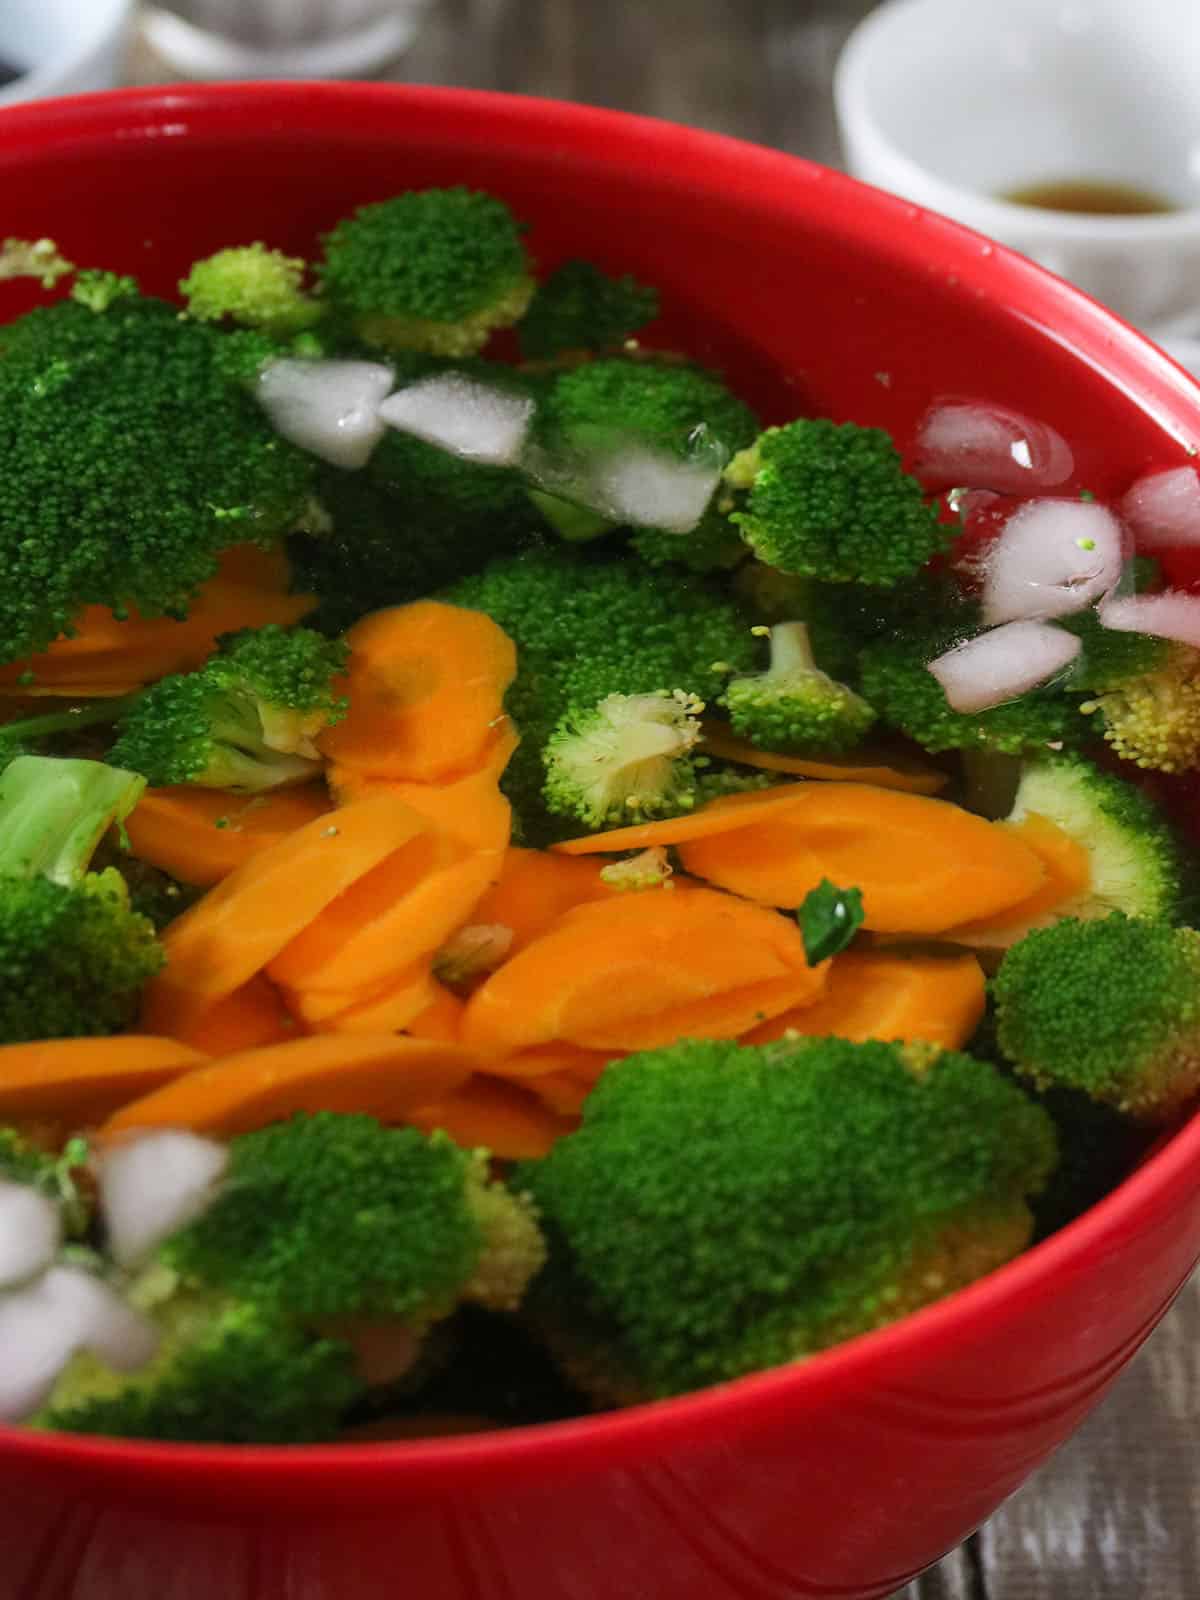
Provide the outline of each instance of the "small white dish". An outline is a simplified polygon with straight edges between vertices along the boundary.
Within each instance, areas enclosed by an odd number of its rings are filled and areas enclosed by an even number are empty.
[[[19,75],[0,86],[0,107],[18,102],[111,88],[119,81],[133,26],[135,0],[0,0],[0,61]]]
[[[1029,255],[1147,330],[1168,338],[1200,334],[1200,3],[1196,0],[889,0],[857,27],[841,55],[835,77],[835,101],[846,163],[856,176],[958,220]],[[1163,196],[1175,209],[1140,215],[1102,215],[1046,209],[1002,198],[1034,186],[1073,180],[1121,184]]]

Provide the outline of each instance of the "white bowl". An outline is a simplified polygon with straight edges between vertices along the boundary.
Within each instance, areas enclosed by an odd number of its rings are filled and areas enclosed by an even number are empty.
[[[1200,3],[1196,0],[889,0],[855,30],[837,63],[835,101],[847,165],[856,176],[959,220],[1030,255],[1144,328],[1165,336],[1200,333]],[[1120,183],[1163,195],[1178,209],[1145,215],[1103,216],[1048,210],[1001,199],[1016,190],[1065,179]]]
[[[133,24],[135,0],[0,0],[0,60],[21,74],[0,89],[0,105],[113,87],[119,80]]]

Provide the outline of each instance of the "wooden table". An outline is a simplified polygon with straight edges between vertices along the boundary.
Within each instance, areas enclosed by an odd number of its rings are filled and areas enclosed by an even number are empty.
[[[850,27],[872,7],[871,0],[599,0],[439,0],[417,43],[385,76],[399,81],[443,83],[556,97],[655,115],[768,144],[830,164],[839,161],[829,89],[833,61]],[[1200,1443],[1200,1282],[1197,1277],[1099,1411],[1058,1456],[963,1547],[901,1593],[904,1600],[1200,1600]],[[169,75],[140,47],[129,66],[133,81],[157,83]]]

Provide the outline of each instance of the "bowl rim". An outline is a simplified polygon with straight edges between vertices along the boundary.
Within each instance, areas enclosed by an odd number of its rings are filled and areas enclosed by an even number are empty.
[[[738,200],[811,222],[812,192],[820,188],[820,226],[880,255],[893,254],[929,273],[932,258],[952,291],[965,279],[1091,365],[1099,368],[1191,456],[1200,453],[1200,387],[1178,365],[1117,316],[1035,263],[952,220],[799,157],[722,135],[643,116],[548,99],[467,89],[364,83],[274,81],[129,89],[17,104],[0,115],[0,169],[8,148],[24,156],[90,142],[198,135],[220,142],[299,123],[317,134],[328,134],[340,107],[403,139],[403,109],[447,122],[483,120],[525,142],[548,142],[593,164],[626,171],[632,159],[652,161],[657,173],[728,201],[727,181],[736,177]],[[236,1484],[260,1477],[321,1480],[334,1469],[348,1486],[376,1478],[384,1467],[393,1488],[401,1475],[426,1482],[468,1464],[496,1473],[569,1464],[594,1446],[622,1460],[705,1423],[717,1437],[725,1421],[744,1429],[778,1411],[780,1399],[820,1388],[824,1395],[862,1389],[872,1371],[903,1362],[921,1343],[965,1335],[992,1322],[1007,1304],[1040,1300],[1053,1280],[1117,1245],[1142,1217],[1169,1210],[1172,1196],[1192,1191],[1200,1180],[1199,1112],[1168,1136],[1131,1176],[1075,1221],[981,1280],[898,1322],[796,1363],[681,1396],[602,1414],[463,1436],[371,1443],[288,1446],[174,1444],[48,1433],[0,1425],[0,1452],[46,1463],[93,1465],[101,1470],[205,1479],[217,1467]],[[1131,1355],[1157,1322],[1156,1315],[1128,1346]]]

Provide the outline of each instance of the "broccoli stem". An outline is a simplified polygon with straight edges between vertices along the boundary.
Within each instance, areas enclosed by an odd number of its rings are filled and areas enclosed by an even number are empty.
[[[0,877],[45,878],[64,886],[76,885],[86,873],[99,842],[110,827],[121,824],[135,806],[147,784],[139,775],[92,761],[20,755],[0,773]]]
[[[774,678],[816,669],[817,665],[813,654],[807,623],[798,621],[775,624],[770,630],[770,665],[765,676]]]

